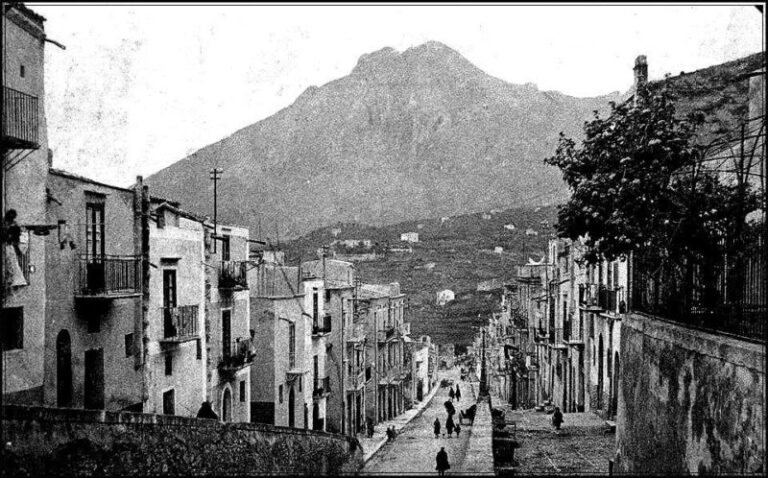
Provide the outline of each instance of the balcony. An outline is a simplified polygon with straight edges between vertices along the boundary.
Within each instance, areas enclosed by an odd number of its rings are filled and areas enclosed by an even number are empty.
[[[318,338],[325,335],[331,332],[332,315],[325,315],[319,323],[317,320],[313,323],[312,332],[313,338]]]
[[[161,315],[163,316],[163,337],[160,341],[161,344],[177,344],[196,339],[199,337],[198,320],[198,313],[199,309],[198,305],[189,305],[185,306],[160,308]]]
[[[330,381],[329,377],[324,377],[324,378],[315,380],[314,385],[313,394],[313,398],[318,399],[326,397],[331,394]]]
[[[351,343],[362,343],[365,339],[365,335],[364,324],[360,323],[351,324],[346,327],[344,331],[344,337],[346,342]]]
[[[399,333],[398,328],[392,325],[389,325],[378,331],[377,337],[379,342],[386,342],[395,338],[399,337]]]
[[[608,314],[615,316],[626,312],[626,303],[624,299],[624,289],[620,287],[618,288],[602,288],[599,290],[598,301],[598,306]]]
[[[598,311],[602,310],[599,303],[599,288],[598,284],[581,284],[579,287],[579,304],[583,309],[591,311]]]
[[[130,297],[139,297],[141,293],[141,264],[139,256],[106,256],[88,257],[84,256],[76,260],[75,269],[75,297],[81,299],[110,299]]]
[[[38,98],[4,86],[3,91],[2,136],[2,147],[10,149],[36,150],[40,147],[38,136],[39,127]]]
[[[365,371],[360,371],[359,373],[347,376],[346,379],[346,389],[350,391],[354,391],[359,389],[365,385],[366,381]]]
[[[251,338],[238,338],[223,348],[222,353],[222,357],[218,365],[219,374],[227,378],[232,378],[240,370],[250,365],[253,361],[254,356],[253,347],[253,342]]]
[[[555,332],[550,334],[550,342],[549,346],[554,349],[563,350],[567,349],[565,342],[564,332],[564,328],[556,328],[551,330],[551,332]]]
[[[248,288],[247,277],[247,261],[221,261],[219,272],[219,289],[236,290],[244,290]]]
[[[569,331],[564,338],[566,345],[570,346],[579,347],[583,347],[584,343],[581,330],[577,330],[576,323],[573,319],[568,324]]]

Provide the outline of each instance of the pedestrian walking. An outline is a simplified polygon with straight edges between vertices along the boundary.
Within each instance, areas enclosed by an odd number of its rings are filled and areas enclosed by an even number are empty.
[[[445,425],[448,435],[448,437],[452,437],[451,436],[455,427],[455,425],[451,415],[449,415],[446,421],[446,425]]]
[[[461,394],[460,389],[458,383],[456,386],[455,396],[457,401],[460,401]]]
[[[455,397],[455,393],[453,387],[451,387],[449,392],[449,396],[452,402]]]
[[[436,418],[433,424],[434,432],[436,440],[438,437],[439,439],[440,430],[441,426],[438,418]]]
[[[436,469],[438,472],[439,476],[444,476],[447,469],[450,469],[450,464],[449,464],[447,452],[446,453],[443,446],[440,450],[436,456]]]
[[[373,421],[371,417],[366,417],[366,424],[367,434],[368,438],[372,438],[374,433],[374,428]]]
[[[560,407],[555,407],[555,409],[554,413],[552,417],[552,423],[554,426],[556,430],[560,430],[561,425],[564,421],[563,415],[559,408]]]
[[[455,429],[455,430],[457,437],[458,438],[460,434],[461,429],[460,424],[456,424]]]

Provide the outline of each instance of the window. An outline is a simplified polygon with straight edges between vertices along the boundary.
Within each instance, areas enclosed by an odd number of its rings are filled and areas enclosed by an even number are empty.
[[[175,393],[173,389],[163,392],[163,415],[175,415]]]
[[[245,402],[246,400],[246,383],[243,379],[243,381],[240,381],[239,388],[240,403],[241,402]]]
[[[298,379],[298,389],[301,393],[302,390],[302,386],[303,378],[301,375]]]
[[[196,356],[197,360],[201,360],[202,358],[202,345],[201,340],[199,337],[196,341],[196,352],[197,352]]]
[[[23,349],[23,330],[24,326],[23,315],[23,307],[15,307],[13,308],[6,308],[2,309],[2,316],[0,319],[0,338],[3,350]]]
[[[230,237],[231,236],[224,236],[222,239],[222,260],[225,261],[229,261],[231,260]]]
[[[94,195],[89,195],[86,205],[86,254],[90,257],[103,257],[105,254],[105,233],[104,214],[105,208],[104,199]]]
[[[283,403],[283,385],[280,385],[279,388],[278,393],[279,403]]]
[[[291,323],[289,326],[289,368],[293,369],[296,365],[295,350],[296,341],[296,337],[295,324]]]
[[[319,360],[318,355],[314,355],[313,358],[313,389],[316,390],[318,389],[319,373]]]
[[[222,353],[225,358],[229,358],[232,352],[231,347],[231,310],[222,310]]]
[[[133,355],[133,339],[134,333],[130,333],[125,335],[125,357],[129,357]]]
[[[20,65],[20,76],[21,78],[25,78],[25,73],[26,73],[25,69],[25,65],[21,64],[23,65]]]
[[[167,376],[171,376],[173,371],[173,357],[170,355],[166,355],[165,358],[165,375]]]
[[[326,289],[325,292],[325,302],[330,302],[331,300],[331,293],[330,289]]]
[[[313,288],[313,311],[312,315],[313,319],[313,325],[317,327],[317,321],[319,313],[318,294],[318,290],[317,288]]]

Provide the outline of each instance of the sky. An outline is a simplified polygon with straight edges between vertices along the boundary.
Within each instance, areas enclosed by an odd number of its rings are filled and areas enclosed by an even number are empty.
[[[319,86],[350,73],[362,55],[388,46],[400,51],[433,40],[452,47],[485,72],[513,84],[534,83],[540,90],[557,90],[573,96],[595,96],[630,89],[635,56],[647,55],[650,80],[691,71],[763,51],[763,16],[751,5],[646,6],[394,5],[343,6],[273,5],[60,5],[29,2],[28,6],[45,17],[48,37],[67,46],[64,51],[47,42],[45,61],[46,112],[50,147],[54,154],[54,166],[122,187],[133,183],[137,175],[148,176],[201,148],[289,106],[308,86]]]

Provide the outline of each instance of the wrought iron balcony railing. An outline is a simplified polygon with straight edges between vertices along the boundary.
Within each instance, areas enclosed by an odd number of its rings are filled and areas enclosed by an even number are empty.
[[[38,98],[34,96],[3,86],[2,126],[2,145],[11,149],[36,149],[40,148],[38,135],[39,127]]]
[[[618,314],[626,312],[626,303],[624,297],[624,288],[620,287],[616,288],[601,288],[599,292],[599,297],[598,304],[600,308],[611,314]]]
[[[198,321],[198,315],[199,309],[198,305],[185,305],[187,306],[165,307],[160,309],[163,319],[163,330],[164,330],[162,342],[171,343],[176,343],[194,339],[199,336]]]
[[[222,351],[222,357],[218,366],[220,374],[231,376],[235,372],[244,368],[252,363],[254,358],[254,341],[250,338],[239,338],[225,345]]]
[[[599,308],[599,289],[598,284],[581,284],[579,287],[579,304],[585,307],[592,308]]]
[[[323,377],[325,378],[315,380],[314,385],[313,393],[313,397],[320,398],[328,395],[331,393],[330,382],[330,377]]]
[[[247,261],[221,261],[219,272],[219,287],[223,289],[248,289],[247,276]]]
[[[139,256],[97,256],[93,257],[81,256],[76,262],[75,293],[76,297],[85,297],[106,298],[141,294],[141,264]]]
[[[327,314],[321,318],[323,319],[314,323],[313,322],[312,333],[313,336],[319,336],[330,333],[332,330],[332,315]]]

